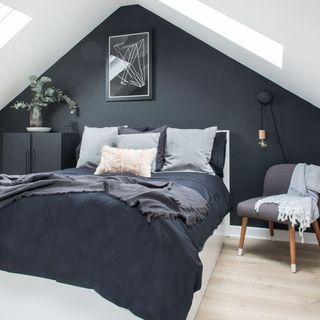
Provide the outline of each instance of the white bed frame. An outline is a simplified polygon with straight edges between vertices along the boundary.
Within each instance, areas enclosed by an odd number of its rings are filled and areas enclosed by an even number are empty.
[[[66,285],[50,280],[34,277],[4,272],[0,272],[0,320],[19,320],[23,319],[42,320],[104,320],[108,319],[113,320],[137,320],[141,318],[135,316],[128,310],[119,307],[103,298],[92,290]],[[227,215],[221,225],[207,241],[200,255],[201,260],[203,264],[203,271],[202,286],[201,290],[195,293],[192,306],[189,312],[187,320],[194,320],[201,303],[204,294],[219,256],[226,235],[230,235],[230,217]],[[230,191],[230,144],[229,131],[221,130],[220,132],[227,132],[227,137],[226,160],[224,170],[224,183]]]

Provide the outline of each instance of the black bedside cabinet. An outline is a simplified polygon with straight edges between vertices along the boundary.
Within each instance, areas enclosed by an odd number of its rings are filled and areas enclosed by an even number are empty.
[[[54,132],[50,133],[3,133],[3,148],[2,152],[3,158],[3,172],[6,174],[23,174],[52,171],[71,167],[75,167],[76,163],[75,151],[79,141],[79,135],[76,133],[57,133]]]

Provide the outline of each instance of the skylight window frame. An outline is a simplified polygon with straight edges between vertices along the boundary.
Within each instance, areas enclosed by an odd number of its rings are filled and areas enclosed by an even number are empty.
[[[209,6],[198,0],[157,0],[162,3],[214,32],[247,50],[252,53],[269,62],[281,69],[283,65],[283,60],[284,46],[280,43],[268,37],[245,25]]]

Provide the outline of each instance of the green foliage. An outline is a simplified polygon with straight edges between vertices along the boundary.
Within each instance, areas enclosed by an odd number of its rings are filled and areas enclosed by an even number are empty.
[[[52,85],[52,80],[48,77],[44,76],[38,79],[35,75],[29,76],[30,83],[30,87],[32,95],[32,99],[30,103],[22,101],[17,101],[10,107],[18,110],[21,109],[26,109],[30,110],[34,108],[42,109],[53,103],[62,102],[66,103],[68,105],[71,114],[75,114],[78,109],[77,103],[74,101],[60,89],[56,88]]]

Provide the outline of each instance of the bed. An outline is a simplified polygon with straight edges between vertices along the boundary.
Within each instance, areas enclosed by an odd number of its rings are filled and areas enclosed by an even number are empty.
[[[170,180],[198,191],[209,203],[210,208],[207,218],[191,227],[186,227],[181,220],[157,219],[148,224],[145,217],[135,208],[130,208],[118,200],[99,193],[54,195],[22,199],[3,209],[0,215],[0,270],[0,304],[2,319],[14,320],[24,318],[41,319],[82,320],[115,319],[119,320],[140,319],[154,319],[173,320],[194,319],[222,246],[224,237],[228,233],[229,219],[228,215],[229,207],[229,133],[227,139],[227,153],[223,180],[219,177],[202,173],[188,172],[156,173],[151,177],[156,180]],[[87,168],[63,170],[60,174],[75,175],[93,174],[92,170]]]

